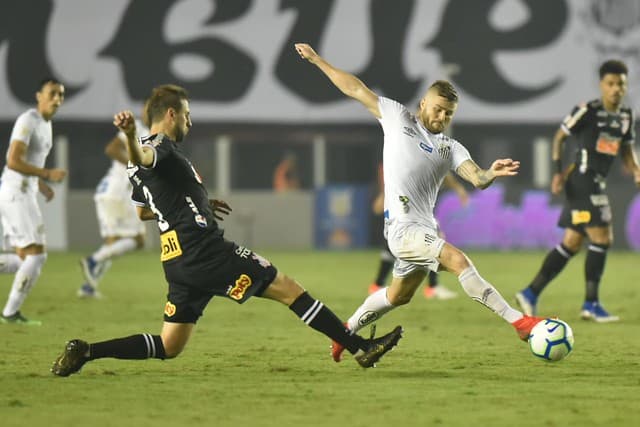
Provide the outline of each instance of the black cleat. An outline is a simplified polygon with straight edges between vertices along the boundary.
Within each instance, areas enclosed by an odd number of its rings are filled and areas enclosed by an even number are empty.
[[[87,342],[77,339],[68,341],[63,352],[55,361],[50,371],[55,375],[65,377],[79,371],[88,360],[85,356],[89,349],[89,345]]]
[[[395,347],[402,336],[403,330],[401,326],[398,326],[389,333],[379,338],[367,340],[369,344],[367,351],[359,351],[354,357],[361,366],[365,368],[375,367],[376,362],[384,355]]]

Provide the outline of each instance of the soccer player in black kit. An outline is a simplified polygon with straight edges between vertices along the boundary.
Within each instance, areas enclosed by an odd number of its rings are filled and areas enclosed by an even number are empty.
[[[538,298],[548,283],[558,275],[572,256],[579,251],[586,236],[589,242],[585,265],[586,294],[580,315],[582,319],[595,321],[600,323],[618,321],[619,317],[611,314],[600,304],[598,291],[607,253],[613,238],[611,222],[612,214],[606,190],[606,177],[616,156],[620,153],[625,167],[633,173],[635,183],[640,187],[640,170],[633,146],[635,137],[633,111],[622,103],[627,87],[627,67],[622,61],[610,60],[602,64],[599,71],[601,98],[576,106],[564,120],[553,141],[552,157],[555,171],[551,186],[552,194],[559,194],[564,186],[566,201],[558,223],[565,231],[562,242],[547,254],[540,270],[528,286],[516,294],[516,301],[527,315],[535,315]],[[563,141],[570,135],[575,135],[577,146],[574,162],[565,170],[561,167]]]
[[[126,134],[129,159],[128,172],[133,188],[132,198],[137,207],[141,220],[157,220],[161,242],[161,259],[168,285],[168,294],[164,312],[164,324],[160,335],[140,334],[91,344],[78,339],[70,340],[50,370],[57,376],[67,376],[76,372],[88,361],[108,357],[121,359],[174,358],[184,349],[196,322],[213,296],[224,296],[242,304],[253,295],[274,300],[286,305],[308,325],[345,346],[362,367],[371,367],[401,339],[402,328],[398,326],[388,334],[376,339],[365,339],[348,331],[340,320],[321,302],[313,298],[294,280],[281,273],[267,260],[248,249],[225,239],[215,220],[231,211],[227,204],[218,200],[210,200],[199,174],[182,152],[180,144],[192,126],[187,92],[175,84],[155,87],[147,104],[147,115],[152,123],[150,136],[137,140],[134,118],[130,110],[115,114],[114,124]]]

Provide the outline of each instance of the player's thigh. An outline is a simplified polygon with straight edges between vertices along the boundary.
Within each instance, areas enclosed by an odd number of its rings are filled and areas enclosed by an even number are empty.
[[[565,229],[563,236],[562,243],[563,245],[574,253],[577,253],[580,249],[583,243],[584,239],[584,234],[579,230],[570,227]]]
[[[167,358],[172,358],[180,354],[185,347],[193,331],[194,323],[174,323],[165,321],[161,333],[161,337]]]
[[[294,280],[281,272],[278,272],[274,280],[264,291],[261,296],[270,299],[280,302],[288,306],[292,304],[305,290]]]
[[[604,226],[600,227],[586,227],[585,230],[589,239],[592,243],[604,245],[611,245],[613,242],[613,231],[611,226]]]
[[[5,247],[26,248],[32,245],[40,246],[44,247],[46,243],[43,218],[38,204],[35,195],[31,194],[18,194],[10,197],[4,197],[0,202],[0,214],[2,221]]]
[[[438,259],[443,269],[457,276],[461,274],[464,270],[470,266],[471,262],[467,256],[458,248],[446,242]]]

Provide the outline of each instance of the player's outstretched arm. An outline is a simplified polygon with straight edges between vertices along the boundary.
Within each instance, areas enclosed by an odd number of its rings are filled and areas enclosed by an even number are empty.
[[[114,116],[113,124],[125,134],[127,138],[126,146],[129,160],[135,165],[140,165],[146,167],[152,166],[153,164],[155,155],[153,150],[147,147],[142,147],[136,139],[136,131],[135,120],[132,112],[127,110],[128,111],[121,111]]]
[[[366,86],[362,81],[352,74],[339,69],[329,63],[315,52],[311,46],[305,43],[296,43],[295,48],[299,55],[304,59],[317,66],[331,81],[336,87],[346,95],[360,102],[377,118],[382,117],[378,108],[378,95]]]
[[[487,171],[481,168],[472,160],[466,160],[460,165],[456,171],[458,175],[473,185],[477,188],[484,189],[490,186],[497,177],[506,176],[514,176],[518,174],[518,170],[520,165],[520,161],[515,161],[511,159],[498,159],[492,163],[491,167]]]

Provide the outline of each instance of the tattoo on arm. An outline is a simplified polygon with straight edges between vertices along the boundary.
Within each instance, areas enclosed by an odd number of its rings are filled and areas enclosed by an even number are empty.
[[[477,188],[485,189],[494,181],[495,177],[489,170],[485,170],[481,168],[472,160],[466,160],[460,165],[456,171],[459,176]]]

